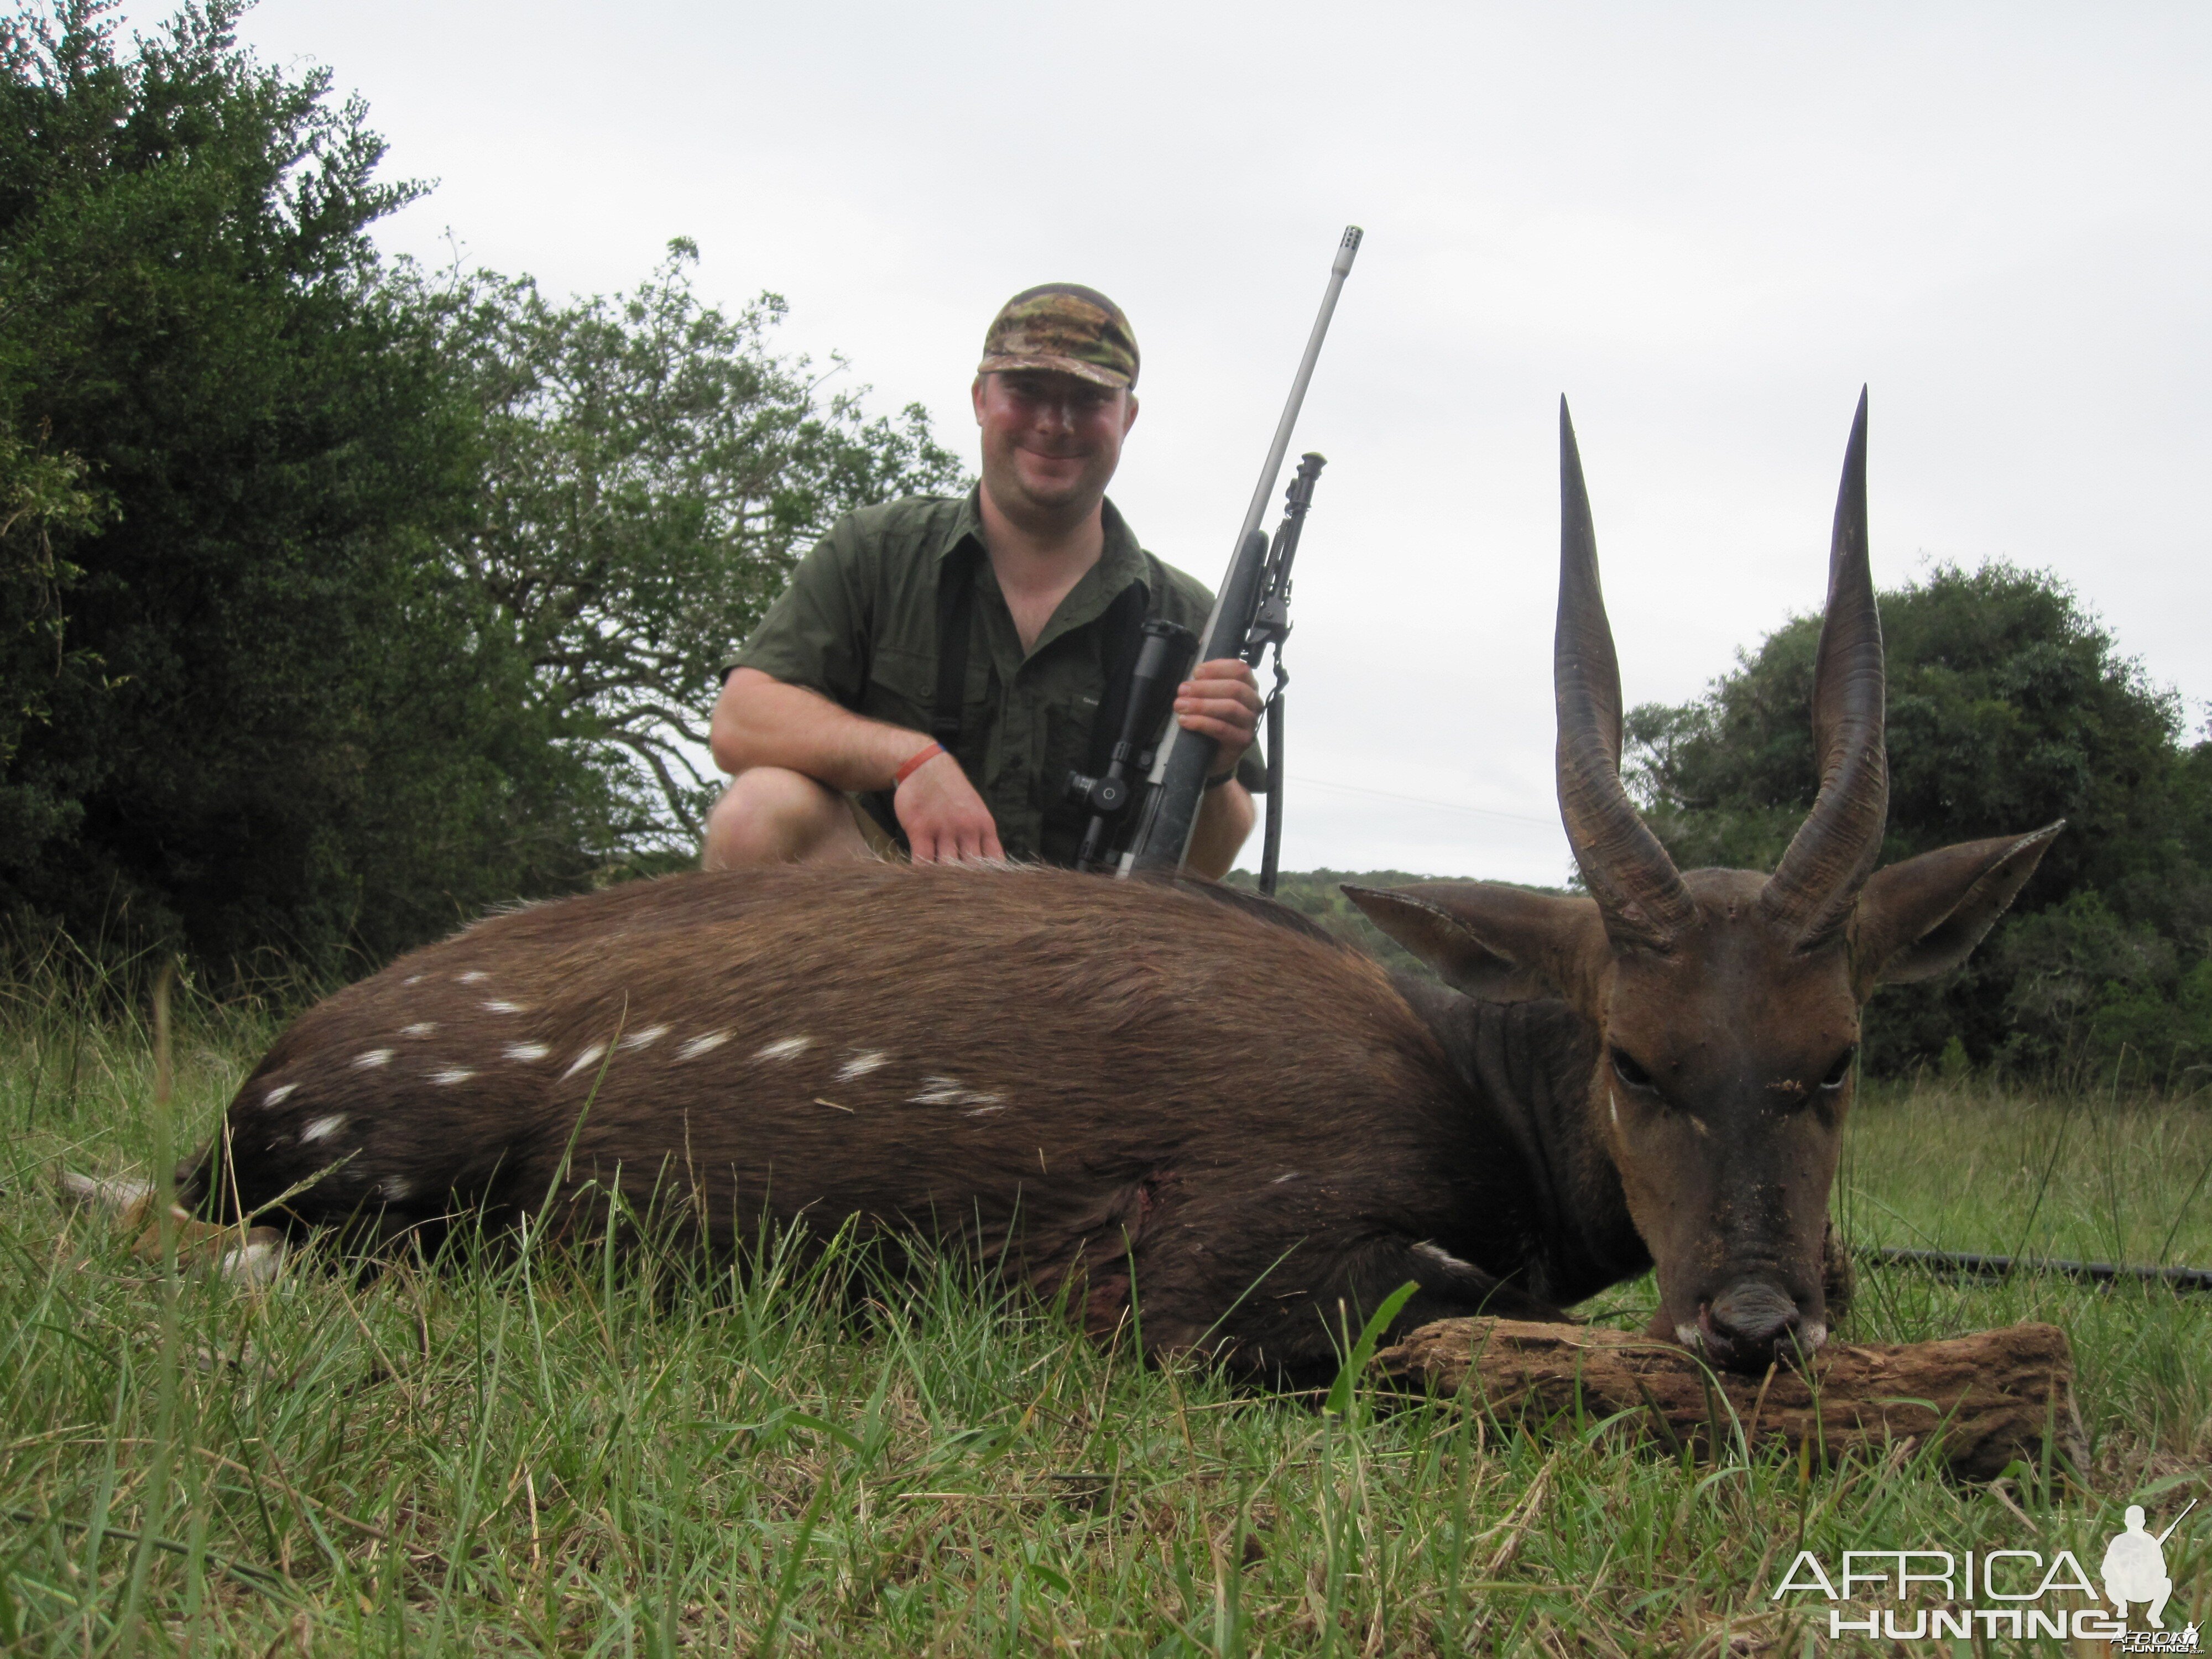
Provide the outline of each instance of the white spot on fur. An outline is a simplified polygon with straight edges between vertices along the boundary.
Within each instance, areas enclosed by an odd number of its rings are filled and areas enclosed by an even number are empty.
[[[546,1058],[550,1050],[545,1044],[533,1042],[507,1044],[502,1050],[505,1059],[518,1062],[533,1062]]]
[[[477,1074],[472,1071],[465,1068],[452,1067],[439,1071],[432,1074],[431,1080],[434,1084],[450,1086],[466,1081]]]
[[[1674,1328],[1676,1340],[1684,1346],[1695,1351],[1701,1351],[1703,1345],[1703,1334],[1695,1323],[1680,1323]]]
[[[644,1028],[626,1036],[622,1040],[621,1048],[627,1050],[641,1049],[652,1044],[667,1034],[670,1028],[665,1024],[658,1024]]]
[[[1808,1351],[1816,1350],[1824,1346],[1828,1338],[1828,1328],[1825,1322],[1809,1322],[1801,1326],[1799,1339]]]
[[[563,1080],[573,1077],[599,1062],[606,1052],[604,1041],[588,1045],[563,1074]]]
[[[346,1120],[343,1116],[335,1115],[319,1119],[306,1127],[300,1133],[301,1144],[305,1145],[332,1137],[344,1127]]]
[[[418,973],[407,977],[402,981],[404,986],[412,986],[420,982],[426,975]]]
[[[1479,1272],[1473,1265],[1449,1253],[1431,1241],[1425,1241],[1413,1247],[1412,1254],[1427,1259],[1449,1272],[1471,1273]]]
[[[523,1006],[514,1002],[501,1000],[494,1000],[483,1002],[481,1006],[485,1012],[504,1015],[525,1012]]]
[[[295,1083],[285,1083],[271,1088],[265,1094],[262,1103],[266,1108],[274,1108],[295,1091],[299,1085]]]
[[[1300,1178],[1300,1171],[1287,1171],[1275,1178],[1270,1184],[1284,1184]]]
[[[386,1065],[393,1058],[395,1051],[390,1048],[379,1048],[363,1052],[354,1059],[352,1065],[355,1069],[373,1069]]]
[[[1002,1101],[999,1094],[969,1091],[956,1079],[939,1076],[925,1077],[923,1090],[908,1097],[910,1103],[923,1105],[941,1105],[994,1107]]]
[[[965,1109],[962,1115],[972,1117],[990,1115],[1006,1109],[1004,1103],[981,1105]],[[976,1097],[982,1099],[996,1102],[997,1097]]]
[[[61,1198],[74,1207],[97,1208],[120,1215],[146,1203],[154,1195],[151,1183],[124,1178],[100,1178],[64,1171],[57,1178]]]
[[[1690,1122],[1700,1137],[1710,1138],[1710,1130],[1705,1121],[1695,1115],[1688,1115]]]
[[[483,970],[470,970],[456,976],[458,983],[469,984],[481,981],[489,978],[488,973]]]
[[[283,1243],[255,1237],[241,1248],[228,1249],[221,1258],[218,1269],[221,1278],[232,1282],[257,1288],[272,1282],[281,1270],[283,1261]]]
[[[399,1176],[386,1176],[380,1183],[378,1189],[380,1196],[387,1202],[398,1202],[406,1198],[411,1190],[408,1182]]]
[[[797,1036],[770,1042],[757,1051],[753,1057],[755,1060],[778,1061],[795,1058],[812,1045],[813,1038],[806,1036]]]
[[[1620,1124],[1620,1116],[1618,1109],[1618,1096],[1608,1090],[1608,1105],[1611,1121],[1617,1129]]]
[[[434,1023],[419,1022],[402,1028],[402,1035],[411,1037],[422,1037],[433,1034],[438,1028]]]
[[[730,1041],[731,1033],[725,1031],[718,1031],[697,1037],[684,1042],[677,1052],[678,1060],[687,1060],[696,1058]]]
[[[843,1063],[836,1073],[835,1080],[840,1083],[851,1081],[882,1066],[886,1061],[886,1056],[880,1052],[866,1052],[855,1054]]]

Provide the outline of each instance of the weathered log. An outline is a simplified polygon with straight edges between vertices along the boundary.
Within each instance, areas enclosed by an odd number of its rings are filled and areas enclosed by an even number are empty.
[[[1375,1358],[1378,1373],[1405,1386],[1466,1398],[1505,1421],[1585,1423],[1613,1418],[1615,1431],[1710,1456],[1713,1447],[1811,1446],[1815,1459],[1832,1462],[1852,1452],[1880,1453],[1902,1442],[1939,1442],[1941,1459],[1959,1479],[1990,1480],[2015,1459],[2039,1462],[2047,1442],[2069,1450],[2078,1429],[2072,1396],[2073,1360],[2066,1334],[2051,1324],[2025,1323],[1942,1340],[1903,1345],[1826,1344],[1804,1374],[1784,1365],[1757,1376],[1712,1371],[1685,1349],[1661,1340],[1598,1328],[1487,1318],[1449,1319],[1422,1327]]]

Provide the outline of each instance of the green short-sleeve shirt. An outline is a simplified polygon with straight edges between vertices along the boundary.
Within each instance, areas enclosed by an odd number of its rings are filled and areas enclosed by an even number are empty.
[[[845,515],[799,563],[786,589],[730,662],[813,690],[865,717],[920,732],[930,731],[937,690],[938,585],[949,555],[971,543],[976,560],[961,733],[953,752],[992,813],[1007,856],[1073,863],[1083,818],[1061,805],[1067,775],[1085,765],[1115,643],[1100,623],[1115,599],[1133,582],[1145,586],[1149,611],[1201,633],[1213,601],[1204,585],[1142,550],[1110,501],[1103,506],[1105,539],[1101,560],[1069,591],[1027,654],[981,545],[977,495],[905,498]],[[1264,783],[1255,747],[1240,760],[1238,779],[1251,789]]]

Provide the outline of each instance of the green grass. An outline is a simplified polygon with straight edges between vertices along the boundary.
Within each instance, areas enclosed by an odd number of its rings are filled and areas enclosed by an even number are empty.
[[[2212,1298],[2041,1279],[1963,1287],[1900,1269],[1866,1273],[1845,1338],[1916,1340],[2029,1317],[2054,1320],[2074,1337],[2090,1460],[2075,1471],[2021,1472],[1996,1491],[1954,1486],[1912,1455],[1827,1472],[1783,1457],[1692,1468],[1588,1433],[1529,1437],[1445,1403],[1340,1421],[1303,1401],[1240,1393],[1198,1369],[1145,1370],[948,1268],[883,1284],[836,1251],[809,1266],[783,1251],[744,1277],[675,1259],[510,1253],[459,1272],[394,1271],[372,1281],[300,1270],[258,1296],[141,1265],[121,1241],[65,1221],[49,1194],[52,1169],[147,1167],[161,1136],[146,1035],[46,1011],[0,1030],[0,1646],[27,1653],[1457,1654],[1472,1651],[1670,1655],[1827,1651],[1825,1620],[1768,1599],[1797,1548],[2070,1547],[2092,1565],[2130,1500],[2166,1516],[2212,1483]],[[1856,1117],[1837,1211],[1852,1236],[1871,1242],[2212,1263],[2212,1113],[2202,1103],[2063,1103],[1964,1087],[1875,1091]],[[177,1042],[176,1139],[185,1144],[210,1126],[268,1030],[200,1010]],[[2212,1620],[2212,1525],[2186,1525],[2167,1548],[2179,1613]],[[1626,1322],[1649,1313],[1649,1283],[1613,1292],[1600,1311]]]

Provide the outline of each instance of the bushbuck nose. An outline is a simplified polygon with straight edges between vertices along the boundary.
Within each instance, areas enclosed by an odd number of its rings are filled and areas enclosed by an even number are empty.
[[[1762,1364],[1790,1349],[1800,1327],[1800,1315],[1793,1299],[1769,1280],[1745,1278],[1725,1288],[1701,1310],[1701,1323],[1711,1358],[1723,1364]]]

